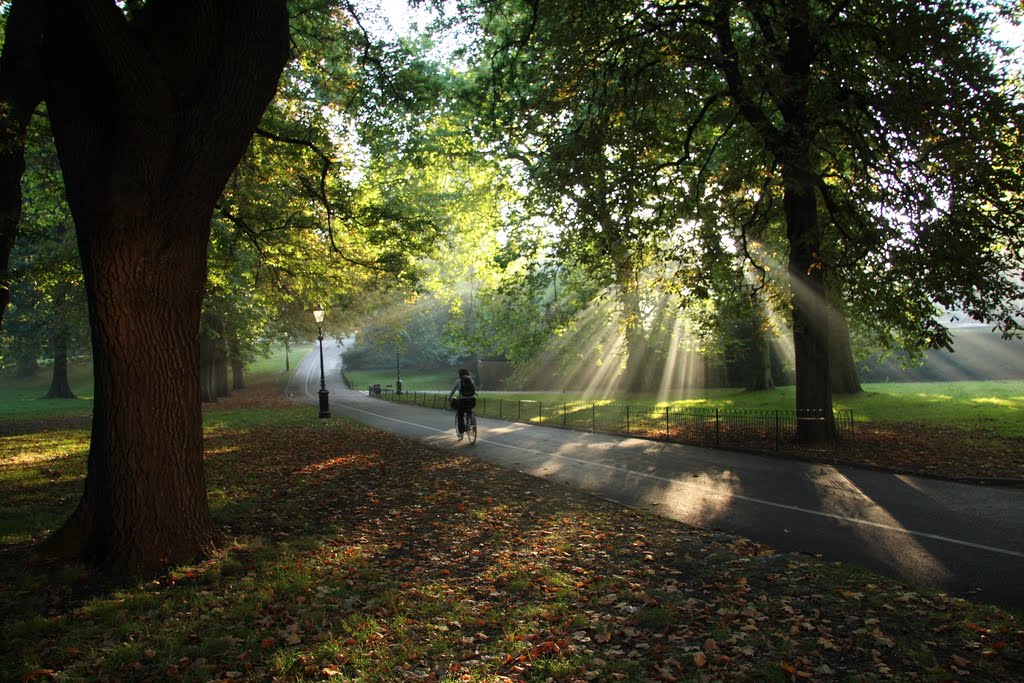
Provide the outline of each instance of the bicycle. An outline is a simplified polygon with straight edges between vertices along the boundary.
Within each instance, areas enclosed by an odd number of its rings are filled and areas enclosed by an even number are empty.
[[[475,444],[477,437],[477,427],[476,416],[472,409],[469,409],[464,416],[466,429],[465,433],[468,438],[470,444]]]
[[[465,410],[463,417],[465,430],[459,437],[460,442],[464,435],[469,438],[469,444],[474,444],[477,439],[477,427],[476,416],[473,410],[473,406],[469,405]],[[466,397],[450,400],[450,408],[456,412],[456,432],[458,435],[458,412],[459,408],[458,401],[470,400]],[[471,397],[474,402],[476,397]]]

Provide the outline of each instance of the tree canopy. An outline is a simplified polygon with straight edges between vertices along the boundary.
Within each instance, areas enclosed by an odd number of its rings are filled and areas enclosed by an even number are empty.
[[[996,62],[1000,49],[991,36],[996,17],[1013,13],[1014,3],[788,2],[721,0],[707,3],[563,2],[530,3],[513,0],[485,4],[480,21],[488,37],[475,62],[507,150],[521,160],[533,186],[563,221],[566,240],[596,270],[632,264],[648,243],[703,233],[701,225],[724,230],[755,265],[788,271],[791,322],[796,356],[797,409],[832,415],[828,378],[828,282],[834,277],[845,297],[884,339],[894,331],[915,344],[945,345],[948,341],[935,306],[961,309],[1012,334],[1020,328],[1021,189],[1019,132],[1024,121],[1019,93]],[[753,247],[775,233],[785,246],[785,264],[766,262],[768,254]],[[807,428],[804,438],[828,438],[826,428]],[[723,214],[743,221],[722,226]],[[716,239],[704,239],[704,249],[716,249]]]

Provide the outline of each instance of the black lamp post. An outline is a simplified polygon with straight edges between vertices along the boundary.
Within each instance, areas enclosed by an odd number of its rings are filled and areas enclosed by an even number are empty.
[[[322,324],[324,317],[324,309],[318,304],[313,310],[313,314],[318,326],[318,335],[320,359],[320,378],[319,403],[319,418],[330,418],[330,412],[328,402],[328,396],[329,392],[326,390],[323,357],[323,331]]]
[[[400,395],[402,394],[402,383],[400,373],[400,351],[396,351],[396,393]]]

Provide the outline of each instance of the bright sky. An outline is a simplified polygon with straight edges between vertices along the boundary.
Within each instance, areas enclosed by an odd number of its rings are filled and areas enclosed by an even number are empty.
[[[407,0],[379,0],[381,10],[392,26],[396,35],[403,36],[408,34],[412,23],[417,23],[421,28],[429,21],[431,13],[424,8],[410,9]]]
[[[410,8],[407,0],[377,0],[383,14],[391,25],[394,34],[401,36],[408,35],[413,24],[423,27],[430,21],[432,14],[425,6],[415,9]],[[1017,66],[1011,66],[1011,71],[1024,72],[1024,27],[1011,25],[1006,23],[996,30],[996,38],[1001,42],[1015,48],[1015,54],[1009,59],[1011,63],[1015,62]]]

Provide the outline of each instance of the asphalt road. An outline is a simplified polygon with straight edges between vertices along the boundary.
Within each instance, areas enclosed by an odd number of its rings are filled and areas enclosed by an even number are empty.
[[[974,485],[839,466],[806,463],[780,458],[478,418],[480,434],[475,446],[455,440],[454,413],[389,403],[343,387],[337,343],[324,341],[324,357],[331,412],[441,448],[470,451],[482,460],[547,479],[699,527],[725,530],[768,544],[781,551],[802,552],[867,567],[886,575],[982,601],[1024,610],[1024,488]],[[315,406],[320,379],[319,354],[310,352],[297,367],[289,387],[295,399]]]

